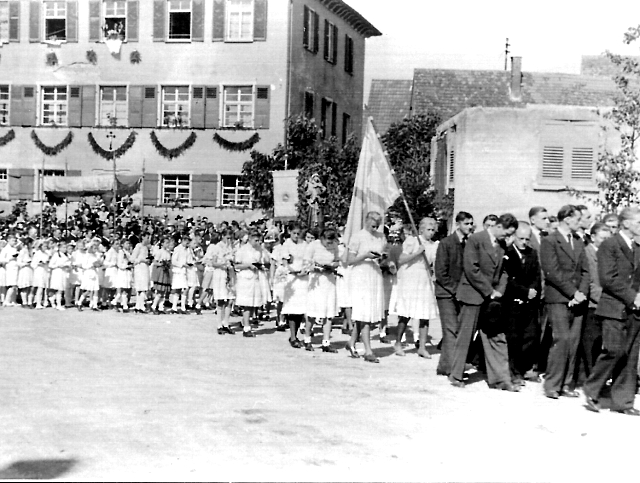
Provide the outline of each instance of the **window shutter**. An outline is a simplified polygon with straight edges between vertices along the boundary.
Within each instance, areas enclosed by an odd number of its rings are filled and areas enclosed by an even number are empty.
[[[254,0],[254,41],[266,41],[267,33],[267,0]]]
[[[153,31],[153,42],[164,42],[166,37],[165,30],[167,11],[166,13],[167,4],[166,0],[154,0],[154,8]]]
[[[205,128],[219,128],[219,103],[218,88],[214,86],[205,87]]]
[[[18,172],[18,176],[17,183],[12,183],[18,186],[18,191],[17,198],[24,200],[32,200],[34,197],[34,192],[35,188],[34,181],[34,171],[29,169],[19,169]]]
[[[313,23],[314,31],[313,33],[314,37],[314,41],[313,52],[316,53],[318,52],[319,36],[319,16],[316,12],[312,12],[313,17],[314,19]]]
[[[225,4],[226,0],[214,0],[213,9],[213,41],[225,41],[225,24],[226,20],[225,13]]]
[[[329,59],[329,21],[325,19],[324,24],[324,59],[327,60]]]
[[[254,120],[254,129],[269,129],[270,105],[270,86],[257,86],[256,91],[255,111]]]
[[[201,86],[194,86],[192,89],[191,116],[191,127],[196,128],[205,128],[205,88]]]
[[[344,70],[348,73],[353,73],[353,52],[354,54],[353,47],[353,39],[347,35],[345,35],[345,49]]]
[[[200,174],[198,175],[192,175],[192,206],[216,206],[216,197],[217,175],[205,174]]]
[[[10,92],[10,124],[13,126],[21,126],[23,121],[23,100],[22,102],[23,87],[19,85],[12,85]]]
[[[145,86],[144,88],[142,102],[142,127],[157,127],[157,110],[158,106],[157,101],[157,90],[155,86]]]
[[[20,42],[20,30],[19,26],[20,22],[20,1],[9,1],[9,41],[14,42]]]
[[[144,182],[143,203],[147,205],[158,206],[158,195],[159,175],[156,173],[144,173]]]
[[[333,32],[332,55],[332,62],[333,64],[337,64],[338,44],[338,27],[334,26]]]
[[[449,182],[454,182],[455,166],[455,152],[452,148],[449,154]]]
[[[35,126],[36,124],[37,101],[36,94],[36,85],[32,86],[23,86],[22,95],[22,126]]]
[[[30,4],[29,25],[29,42],[41,42],[41,30],[40,26],[41,22],[41,4],[40,0],[31,0]]]
[[[192,34],[191,39],[192,41],[203,42],[204,40],[204,4],[203,0],[192,0]]]
[[[102,24],[101,19],[101,2],[98,0],[89,0],[89,42],[97,42],[101,40],[101,28]]]
[[[71,86],[69,90],[68,109],[68,127],[81,127],[82,105],[82,88],[79,86]]]
[[[96,89],[95,85],[86,85],[82,87],[82,101],[81,124],[82,127],[93,127],[96,123]]]
[[[20,185],[21,171],[23,170],[15,169],[8,169],[7,172],[8,180],[8,184],[9,198],[12,200],[18,200],[19,198]]]
[[[129,126],[133,128],[142,128],[142,100],[144,88],[143,86],[130,86],[128,91],[129,105],[129,120]]]
[[[334,101],[331,107],[332,108],[332,112],[331,114],[332,118],[331,123],[331,136],[334,137],[337,135],[337,105]]]
[[[542,179],[555,179],[562,180],[563,176],[564,149],[560,146],[544,146],[543,150],[542,171]]]
[[[310,35],[309,28],[309,21],[311,12],[307,6],[304,6],[303,23],[303,45],[305,48],[309,48]]]
[[[67,42],[78,42],[78,4],[77,0],[67,0],[66,5],[67,18],[66,19],[66,38]]]
[[[576,147],[572,149],[571,168],[571,179],[575,180],[590,181],[593,179],[594,164],[594,149],[590,147]]]
[[[127,3],[126,35],[126,37],[128,42],[139,42],[139,0],[128,0]]]

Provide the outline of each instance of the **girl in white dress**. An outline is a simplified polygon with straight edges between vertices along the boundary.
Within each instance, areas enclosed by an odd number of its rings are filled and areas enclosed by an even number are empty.
[[[12,234],[7,237],[7,244],[0,253],[0,261],[4,262],[5,274],[5,281],[7,289],[3,306],[14,306],[16,305],[18,277],[19,268],[17,262],[19,242],[16,236]]]
[[[34,295],[34,291],[32,286],[33,280],[33,268],[31,267],[31,263],[33,256],[33,240],[27,237],[23,242],[23,246],[17,258],[18,268],[18,279],[17,284],[21,294],[22,306],[25,308],[32,308]]]
[[[209,302],[205,302],[205,300],[213,300],[213,274],[214,270],[213,263],[214,255],[216,247],[216,243],[219,241],[216,236],[208,246],[204,255],[201,260],[203,267],[203,276],[200,288],[200,293],[194,309],[199,316],[202,312],[203,303],[206,308],[211,308]]]
[[[229,327],[229,322],[231,311],[231,306],[236,297],[236,283],[237,277],[233,265],[235,257],[235,248],[232,240],[233,234],[232,229],[227,229],[222,232],[220,241],[216,244],[212,254],[213,280],[213,294],[218,308],[219,316],[219,320],[217,331],[219,335],[226,334],[234,334],[233,330]]]
[[[136,304],[134,310],[135,313],[146,313],[146,299],[150,284],[150,279],[149,264],[150,258],[149,247],[151,236],[149,233],[143,233],[140,238],[140,242],[138,243],[133,251],[131,260],[134,267],[133,283],[136,294]]]
[[[309,319],[313,318],[323,325],[322,352],[336,353],[338,351],[330,345],[330,337],[333,319],[338,313],[336,285],[337,271],[339,265],[338,244],[338,236],[336,230],[332,228],[326,228],[321,234],[320,239],[312,242],[308,245],[305,255],[305,263],[309,266],[308,301],[307,315]],[[305,330],[304,343],[306,350],[314,350],[311,341],[313,323],[308,321]]]
[[[48,252],[48,246],[44,240],[37,240],[34,244],[34,252],[31,264],[33,271],[33,285],[35,293],[35,309],[43,309],[46,304],[45,298],[49,283],[50,272],[49,265],[50,255]]]
[[[81,239],[77,243],[71,255],[72,270],[71,270],[69,278],[69,296],[65,297],[67,306],[73,307],[77,302],[80,295],[80,288],[82,272],[83,260],[86,255],[86,246],[85,241]]]
[[[301,348],[303,344],[297,337],[298,330],[303,322],[307,310],[308,271],[304,264],[304,255],[306,248],[306,244],[301,237],[302,231],[300,225],[296,224],[290,229],[290,238],[284,242],[283,247],[286,262],[287,274],[284,289],[284,297],[282,313],[289,322],[290,332],[289,342],[292,347],[297,348]]]
[[[102,283],[102,288],[105,293],[104,296],[105,300],[113,300],[115,293],[115,284],[118,271],[117,262],[118,251],[120,250],[121,243],[119,239],[114,239],[111,244],[111,246],[107,251],[104,257],[103,265],[104,271],[104,275]]]
[[[386,238],[378,229],[382,222],[382,216],[376,212],[368,212],[365,218],[364,228],[353,236],[349,242],[348,264],[352,266],[350,279],[352,300],[352,316],[354,327],[349,344],[345,347],[353,357],[360,357],[354,348],[359,335],[365,347],[364,359],[368,362],[378,363],[379,359],[373,354],[370,341],[371,324],[376,324],[384,318],[384,297],[383,280],[380,263],[383,259],[383,253],[386,246]]]
[[[201,281],[199,271],[199,266],[201,263],[203,254],[200,245],[196,239],[191,239],[189,242],[188,251],[189,259],[187,263],[187,284],[188,286],[186,303],[188,307],[192,307],[194,304],[194,299],[196,291],[201,286]]]
[[[261,238],[260,234],[257,230],[253,230],[249,233],[248,242],[238,249],[235,255],[235,268],[237,272],[236,304],[242,308],[243,312],[243,318],[242,320],[244,337],[256,337],[251,328],[251,321],[257,308],[265,304],[267,298],[263,291],[258,272],[266,270],[268,267],[270,255],[261,247]]]
[[[184,234],[180,240],[180,244],[175,247],[172,254],[171,294],[172,308],[170,312],[186,314],[186,297],[188,288],[187,269],[189,263],[193,263],[193,259],[189,253],[189,238]],[[180,308],[178,311],[178,303],[180,303]]]
[[[431,358],[425,347],[429,324],[429,320],[438,317],[437,303],[435,297],[432,276],[432,264],[435,254],[433,250],[432,261],[427,260],[425,248],[435,232],[436,224],[435,220],[431,218],[423,218],[420,223],[418,237],[412,236],[407,237],[403,244],[403,250],[399,260],[400,267],[398,273],[397,298],[395,312],[399,315],[397,337],[395,347],[396,355],[405,356],[401,341],[409,319],[419,319],[419,340],[418,355],[425,358]]]
[[[49,263],[49,266],[51,270],[50,285],[50,290],[55,291],[55,303],[52,305],[57,309],[61,311],[65,310],[65,308],[62,304],[62,297],[66,290],[68,285],[69,274],[71,270],[71,260],[67,252],[68,247],[66,243],[60,242],[53,254]]]
[[[132,284],[132,276],[133,266],[131,262],[131,241],[125,240],[122,245],[121,249],[118,251],[117,262],[117,266],[118,270],[116,278],[116,295],[112,303],[115,307],[119,302],[121,306],[120,310],[124,313],[129,312],[128,302]]]
[[[284,291],[286,276],[285,259],[288,255],[282,244],[283,240],[283,236],[278,233],[278,242],[273,248],[271,255],[271,260],[270,275],[272,290],[272,296],[276,311],[276,331],[285,331],[288,325],[284,322],[282,314],[282,309],[284,297]]]
[[[85,297],[89,297],[90,303],[89,305],[92,311],[98,311],[98,295],[100,287],[98,276],[98,270],[102,263],[102,259],[95,242],[91,242],[88,246],[87,250],[82,262],[82,271],[80,288],[82,292],[76,304],[77,309],[81,312]]]

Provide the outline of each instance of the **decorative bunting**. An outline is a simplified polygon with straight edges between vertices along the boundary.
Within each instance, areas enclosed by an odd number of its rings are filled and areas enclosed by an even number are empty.
[[[213,140],[224,149],[228,151],[237,152],[246,151],[250,149],[257,143],[260,141],[260,137],[258,133],[256,133],[246,140],[241,142],[232,142],[227,140],[222,137],[217,133],[214,133]]]
[[[123,144],[118,148],[112,151],[106,150],[101,147],[97,142],[91,132],[88,135],[88,140],[94,152],[103,158],[109,161],[116,159],[122,156],[132,147],[135,142],[137,133],[135,131],[131,131],[131,132]]]
[[[4,136],[0,137],[0,147],[4,146],[10,142],[15,138],[15,133],[13,129],[9,130]]]
[[[195,132],[192,132],[188,138],[179,146],[172,149],[168,149],[160,143],[154,131],[151,130],[150,137],[154,146],[160,155],[170,160],[171,160],[180,156],[187,150],[192,147],[195,142],[197,137]]]
[[[60,143],[53,147],[47,146],[40,140],[35,130],[32,130],[31,137],[36,145],[45,155],[50,156],[55,156],[58,154],[70,145],[73,139],[73,133],[70,131],[64,139]]]

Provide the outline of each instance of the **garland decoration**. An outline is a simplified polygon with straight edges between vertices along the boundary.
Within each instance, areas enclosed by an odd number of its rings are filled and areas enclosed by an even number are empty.
[[[246,151],[250,149],[257,143],[260,141],[260,137],[258,133],[256,133],[246,140],[241,142],[232,142],[220,136],[218,133],[214,133],[213,140],[224,149],[228,151],[237,152]]]
[[[197,136],[195,132],[192,132],[189,136],[181,145],[177,147],[172,149],[168,149],[161,144],[155,133],[156,132],[151,130],[150,137],[154,146],[160,155],[170,160],[171,160],[180,156],[187,150],[192,147],[196,140]]]
[[[55,146],[51,147],[42,143],[34,129],[33,131],[32,129],[31,136],[36,146],[46,155],[49,156],[55,156],[68,147],[71,143],[73,139],[73,133],[70,131],[64,139],[59,143]]]
[[[15,133],[13,129],[9,130],[4,136],[0,137],[0,147],[4,146],[10,142],[15,138]]]
[[[132,147],[135,142],[137,133],[135,131],[131,131],[131,132],[123,144],[118,148],[112,151],[106,150],[101,147],[97,142],[94,137],[92,133],[88,133],[88,140],[94,152],[106,160],[110,161],[118,158],[122,156]]]

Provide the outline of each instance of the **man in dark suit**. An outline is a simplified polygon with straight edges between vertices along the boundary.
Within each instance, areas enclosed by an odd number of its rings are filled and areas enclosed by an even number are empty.
[[[545,282],[544,292],[548,315],[552,330],[552,345],[549,353],[544,387],[545,395],[550,398],[556,399],[561,395],[569,397],[579,397],[575,388],[574,372],[578,346],[580,341],[583,317],[587,309],[587,298],[590,280],[587,262],[584,251],[584,243],[573,235],[580,225],[581,213],[574,205],[565,205],[558,212],[559,225],[557,231],[542,239],[540,256]]]
[[[456,230],[450,235],[440,241],[437,249],[434,268],[435,282],[435,293],[439,310],[442,329],[441,353],[437,369],[437,375],[449,375],[451,370],[451,363],[458,327],[459,304],[456,298],[456,292],[463,270],[463,250],[473,225],[473,218],[471,214],[461,211],[455,216]]]
[[[539,336],[538,310],[541,290],[541,270],[536,251],[529,246],[531,234],[531,226],[521,220],[513,238],[513,244],[507,248],[504,259],[504,268],[508,276],[507,287],[503,301],[506,323],[506,333],[509,356],[509,361],[512,383],[524,386],[524,376],[533,369],[536,363],[538,354]]]
[[[505,291],[507,282],[507,274],[503,272],[504,240],[515,232],[518,222],[512,214],[503,214],[498,219],[496,225],[469,237],[464,250],[463,261],[463,274],[455,296],[461,305],[458,334],[455,345],[452,365],[449,380],[456,387],[464,387],[463,377],[465,364],[470,344],[478,324],[482,308],[489,312],[494,312],[496,303],[501,299]],[[496,320],[492,320],[491,327],[487,323],[487,319],[480,322],[480,333],[485,354],[488,384],[492,388],[517,392],[520,388],[512,384],[509,372],[507,344],[504,332],[495,328]],[[492,319],[499,318],[492,315]]]
[[[598,271],[602,292],[595,314],[601,318],[603,327],[603,348],[584,387],[587,409],[596,412],[600,410],[599,400],[601,392],[608,380],[612,377],[611,394],[611,410],[629,415],[639,416],[640,412],[633,407],[637,383],[637,371],[640,324],[640,250],[633,240],[640,235],[640,208],[624,208],[620,215],[620,229],[619,233],[603,242],[598,251]]]
[[[541,272],[542,290],[538,306],[539,312],[538,318],[540,339],[537,345],[537,360],[532,370],[525,374],[525,379],[536,382],[541,382],[539,374],[545,372],[548,354],[551,344],[551,330],[548,321],[547,311],[544,302],[544,276]],[[550,221],[547,209],[541,206],[534,206],[529,211],[529,219],[532,230],[530,245],[536,252],[540,262],[540,246],[542,238],[548,235],[550,225]]]

